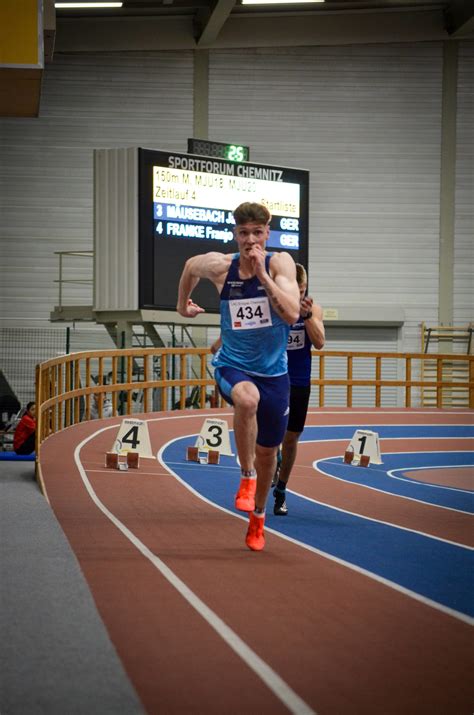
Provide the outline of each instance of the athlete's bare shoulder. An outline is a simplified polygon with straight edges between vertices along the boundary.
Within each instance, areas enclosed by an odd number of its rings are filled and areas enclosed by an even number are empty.
[[[275,252],[270,259],[270,270],[272,277],[281,274],[290,279],[296,279],[296,269],[294,261],[290,254],[287,252]]]
[[[232,255],[213,251],[194,256],[187,261],[187,265],[192,275],[199,278],[206,278],[214,281],[227,272],[230,266]]]

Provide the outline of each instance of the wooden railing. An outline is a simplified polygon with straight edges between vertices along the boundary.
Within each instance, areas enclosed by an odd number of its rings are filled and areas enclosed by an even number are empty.
[[[214,381],[207,371],[211,353],[208,348],[147,348],[143,349],[122,349],[72,353],[37,365],[36,372],[37,434],[37,448],[51,434],[84,420],[92,419],[94,401],[98,418],[105,415],[104,404],[106,397],[110,394],[111,416],[129,415],[135,412],[148,412],[153,410],[184,409],[191,399],[194,406],[205,406],[207,401],[216,407],[217,395]]]
[[[106,398],[110,401],[110,412],[112,416],[190,407],[223,406],[214,382],[209,375],[210,352],[207,348],[154,348],[80,352],[59,357],[37,365],[36,373],[37,439],[36,452],[39,457],[40,445],[48,436],[79,422],[91,419],[94,401],[98,418],[104,416],[104,402]],[[443,391],[447,389],[466,392],[468,406],[474,409],[474,356],[449,354],[340,352],[336,351],[313,351],[313,385],[318,387],[318,405],[323,408],[326,404],[327,391],[333,387],[345,387],[345,407],[353,407],[355,387],[374,388],[364,396],[368,407],[382,407],[384,388],[397,388],[403,392],[400,401],[406,407],[413,407],[413,390],[430,387],[436,391],[436,406],[441,408]],[[468,366],[468,379],[463,382],[442,380],[444,361],[464,361]],[[437,362],[437,380],[423,380],[420,365],[426,359]],[[383,369],[388,361],[396,361],[397,379],[383,379]],[[353,377],[362,370],[364,377]],[[339,377],[330,377],[334,372],[338,373]]]
[[[319,407],[325,406],[325,387],[330,386],[344,386],[346,390],[346,407],[353,407],[353,388],[358,386],[374,388],[374,398],[369,406],[382,407],[382,388],[403,388],[403,406],[408,408],[413,406],[413,388],[432,388],[436,394],[436,408],[443,407],[443,391],[448,390],[466,393],[466,406],[474,409],[474,356],[447,354],[403,353],[384,353],[328,351],[313,351],[313,355],[319,359],[319,377],[311,380],[312,385],[319,385]],[[468,378],[464,380],[446,381],[443,377],[443,362],[454,362],[466,364]],[[334,358],[341,358],[346,361],[345,378],[333,379],[326,378],[326,364],[334,362]],[[396,379],[382,379],[383,362],[397,360],[397,369],[403,376]],[[371,368],[374,376],[367,379],[354,379],[356,364],[372,361]],[[421,366],[425,360],[436,361],[436,379],[423,379]],[[364,372],[368,369],[366,364]]]

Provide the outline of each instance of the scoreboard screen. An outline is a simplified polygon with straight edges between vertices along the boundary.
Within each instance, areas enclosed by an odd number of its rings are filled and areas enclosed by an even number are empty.
[[[139,273],[140,307],[150,309],[175,310],[179,280],[185,261],[193,255],[214,251],[232,253],[238,250],[233,234],[235,223],[231,212],[244,201],[263,203],[272,215],[267,250],[288,251],[295,261],[307,266],[308,242],[308,205],[309,171],[243,162],[228,161],[219,158],[139,149]],[[209,313],[219,313],[219,299],[215,287],[208,281],[201,281],[193,293],[193,299]]]

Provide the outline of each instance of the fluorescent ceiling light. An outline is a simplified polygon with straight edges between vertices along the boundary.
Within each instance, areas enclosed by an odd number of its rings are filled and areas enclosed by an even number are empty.
[[[265,5],[282,4],[286,4],[288,5],[293,4],[314,3],[319,2],[323,2],[326,0],[241,0],[241,5],[260,5],[267,4]]]
[[[123,2],[62,2],[55,2],[55,8],[60,8],[65,9],[70,8],[74,9],[79,8],[119,8],[123,6]]]

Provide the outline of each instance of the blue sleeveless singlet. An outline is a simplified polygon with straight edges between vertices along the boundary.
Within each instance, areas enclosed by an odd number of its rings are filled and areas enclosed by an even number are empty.
[[[279,317],[272,307],[264,288],[256,276],[248,279],[241,279],[239,275],[239,266],[240,254],[236,253],[233,257],[220,297],[221,330],[222,346],[211,363],[216,367],[232,367],[257,376],[279,376],[287,373],[287,356],[286,352],[289,329],[289,325]],[[270,260],[273,253],[268,253],[265,260],[265,266],[268,273]]]

